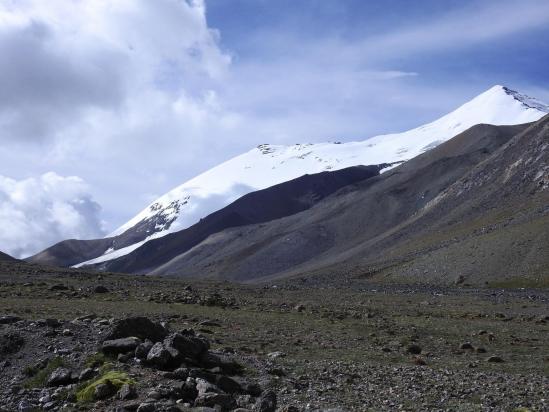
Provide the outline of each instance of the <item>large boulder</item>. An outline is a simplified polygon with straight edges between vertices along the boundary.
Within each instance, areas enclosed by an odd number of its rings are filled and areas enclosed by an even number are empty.
[[[104,341],[102,345],[102,351],[106,354],[115,355],[128,353],[130,352],[134,352],[136,348],[140,345],[142,341],[138,337],[134,337],[118,338],[120,339],[108,340]]]
[[[186,359],[197,359],[209,350],[209,346],[208,342],[193,335],[184,335],[177,332],[166,337],[164,341],[164,346],[170,353],[173,365],[177,367]]]
[[[135,348],[135,357],[142,360],[145,360],[150,350],[153,346],[154,345],[151,341],[147,340],[139,345]]]
[[[150,350],[147,355],[147,363],[156,368],[163,370],[169,368],[172,361],[172,357],[168,351],[164,346],[162,342],[156,342]]]
[[[167,330],[160,324],[152,321],[145,317],[131,317],[120,320],[115,323],[110,331],[106,335],[105,340],[112,340],[129,337],[137,337],[143,340],[147,339],[153,342],[161,342],[168,334]]]
[[[225,374],[232,375],[236,375],[242,373],[242,366],[233,359],[229,357],[223,353],[216,353],[207,351],[202,354],[200,358],[201,365],[207,368],[214,368],[219,367]]]

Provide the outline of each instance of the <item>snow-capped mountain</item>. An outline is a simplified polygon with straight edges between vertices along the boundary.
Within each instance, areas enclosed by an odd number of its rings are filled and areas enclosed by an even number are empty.
[[[103,262],[128,254],[149,240],[189,227],[211,213],[229,204],[245,194],[281,183],[303,175],[355,166],[388,163],[397,164],[408,160],[446,141],[476,124],[510,125],[536,121],[549,112],[549,106],[536,99],[498,85],[481,94],[452,112],[433,122],[402,133],[381,135],[360,142],[303,144],[288,146],[262,144],[246,153],[233,158],[203,173],[175,188],[152,203],[126,223],[110,234],[108,238],[131,237],[132,242],[115,242],[101,255],[81,263],[77,266]]]

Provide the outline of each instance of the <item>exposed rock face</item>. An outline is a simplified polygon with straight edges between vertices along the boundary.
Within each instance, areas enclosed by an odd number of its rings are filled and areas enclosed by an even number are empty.
[[[145,317],[130,317],[116,322],[112,329],[106,336],[105,340],[112,340],[130,337],[136,337],[142,340],[146,340],[147,339],[153,342],[157,342],[161,341],[166,337],[168,333],[164,327],[158,323],[156,323]]]
[[[381,281],[435,283],[453,286],[460,275],[464,280],[459,286],[468,284],[478,286],[505,278],[524,276],[534,280],[544,275],[549,263],[549,229],[547,218],[549,199],[547,187],[549,156],[547,141],[549,134],[549,115],[534,124],[514,126],[477,125],[451,140],[391,170],[334,194],[306,211],[264,223],[223,230],[159,267],[152,273],[179,276],[191,276],[197,273],[243,282],[285,278],[307,274],[322,275],[336,281],[342,276],[375,276]]]
[[[138,346],[142,343],[141,339],[132,336],[132,337],[121,338],[112,340],[107,340],[103,342],[102,346],[102,350],[104,353],[113,355],[122,354],[135,351]]]
[[[188,229],[168,236],[166,242],[149,241],[141,251],[130,256],[102,263],[97,263],[96,267],[101,270],[139,273],[167,262],[172,258],[189,249],[209,236],[226,228],[264,222],[306,210],[324,198],[345,186],[376,176],[384,165],[358,166],[332,172],[326,172],[307,175],[246,195],[224,208],[205,217]],[[185,200],[181,202],[175,201],[163,208],[159,205],[151,205],[151,216],[119,235],[110,238],[91,240],[65,240],[28,259],[32,262],[61,266],[69,266],[101,256],[109,248],[119,249],[144,239],[156,231],[168,229],[179,212],[180,206],[187,204]]]

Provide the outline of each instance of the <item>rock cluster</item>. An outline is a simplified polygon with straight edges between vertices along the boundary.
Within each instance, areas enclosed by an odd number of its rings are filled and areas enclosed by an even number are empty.
[[[167,327],[146,317],[132,317],[106,323],[92,316],[73,320],[71,329],[66,328],[67,324],[53,319],[34,322],[46,328],[45,335],[71,337],[78,337],[81,344],[86,344],[88,349],[86,359],[75,354],[74,348],[55,351],[61,355],[54,358],[46,358],[27,368],[27,384],[31,378],[36,381],[33,388],[25,389],[25,380],[12,386],[12,394],[7,394],[4,400],[14,410],[22,411],[45,410],[63,410],[87,405],[97,410],[146,412],[151,411],[246,411],[275,412],[277,403],[276,393],[264,389],[257,383],[242,375],[242,367],[229,353],[211,350],[210,341],[191,330],[170,331]],[[3,352],[16,352],[24,342],[17,334],[7,333],[2,336]],[[21,321],[25,330],[32,330],[32,326],[26,321]],[[102,341],[88,339],[99,335],[104,337]],[[103,328],[101,333],[97,334],[97,327]],[[63,330],[71,330],[69,335]],[[42,381],[35,380],[42,376]]]

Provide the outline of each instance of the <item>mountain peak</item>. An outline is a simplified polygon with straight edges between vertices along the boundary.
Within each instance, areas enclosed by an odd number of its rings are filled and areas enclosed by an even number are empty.
[[[432,122],[404,132],[378,136],[362,141],[337,144],[331,143],[311,143],[288,145],[262,144],[199,175],[168,192],[110,235],[112,246],[102,250],[92,259],[81,264],[94,264],[117,258],[131,252],[149,240],[190,227],[211,213],[224,207],[245,194],[291,180],[304,175],[336,170],[359,165],[399,164],[433,148],[477,124],[507,125],[529,123],[539,119],[549,112],[549,106],[537,100],[498,84],[446,115]]]
[[[497,87],[501,87],[506,94],[512,97],[519,102],[528,108],[529,108],[549,113],[549,105],[546,104],[535,98],[511,89],[505,86],[495,86]]]

